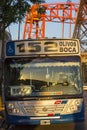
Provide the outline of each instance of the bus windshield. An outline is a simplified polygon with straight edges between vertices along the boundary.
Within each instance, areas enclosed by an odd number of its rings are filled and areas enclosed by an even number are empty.
[[[69,58],[65,57],[61,58],[55,58],[53,57],[47,58],[43,57],[45,58],[34,58],[30,60],[28,59],[30,58],[23,58],[13,59],[11,60],[7,59],[5,63],[5,74],[6,72],[5,79],[5,90],[6,94],[5,94],[7,97],[12,96],[10,97],[25,96],[45,96],[64,95],[70,95],[81,94],[82,92],[82,84],[80,72],[80,66],[79,57],[75,59],[75,57],[73,58]]]

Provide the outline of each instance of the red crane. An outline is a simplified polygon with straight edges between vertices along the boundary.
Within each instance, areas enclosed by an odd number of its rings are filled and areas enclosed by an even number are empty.
[[[62,23],[62,37],[64,37],[64,29],[65,24],[69,24],[70,26],[69,33],[71,38],[71,31],[72,27],[71,25],[76,23],[77,14],[79,5],[79,3],[74,3],[70,1],[66,1],[68,2],[55,3],[39,4],[37,4],[33,5],[29,11],[30,12],[27,12],[25,21],[24,30],[23,39],[32,38],[43,38],[47,36],[45,36],[46,28],[46,22],[53,22]],[[41,13],[39,13],[39,9],[43,9],[44,11]]]

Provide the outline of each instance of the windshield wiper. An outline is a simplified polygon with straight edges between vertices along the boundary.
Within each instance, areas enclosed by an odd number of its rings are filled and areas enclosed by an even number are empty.
[[[58,85],[67,86],[69,85],[69,82],[67,81],[63,82],[59,82],[55,83],[49,83],[49,86],[48,84],[44,86],[41,87],[40,90],[43,89],[56,86]]]

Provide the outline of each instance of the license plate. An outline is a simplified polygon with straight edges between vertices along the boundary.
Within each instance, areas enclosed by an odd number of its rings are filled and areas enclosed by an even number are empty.
[[[40,125],[50,125],[50,120],[41,120],[40,123]]]

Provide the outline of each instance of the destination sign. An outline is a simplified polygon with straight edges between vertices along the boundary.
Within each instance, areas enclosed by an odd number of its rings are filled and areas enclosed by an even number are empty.
[[[36,40],[32,41],[27,41],[21,40],[23,41],[8,42],[6,45],[6,55],[9,56],[16,56],[23,55],[38,54],[50,54],[48,55],[53,54],[65,55],[63,54],[74,55],[79,54],[79,44],[78,40],[74,40],[70,39],[72,40],[68,39],[60,40],[59,39],[53,40],[47,39],[49,40],[42,40],[36,41],[38,40],[34,41]]]

